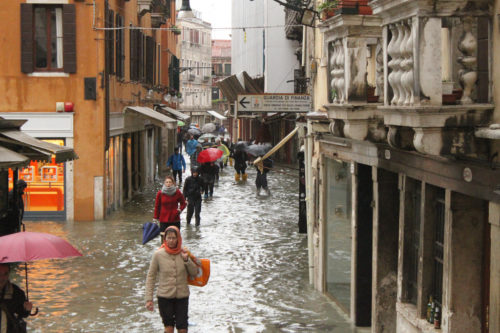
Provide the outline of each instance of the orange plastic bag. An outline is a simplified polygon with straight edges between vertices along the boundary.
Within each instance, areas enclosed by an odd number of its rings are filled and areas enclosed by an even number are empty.
[[[210,260],[208,259],[199,259],[197,258],[188,251],[188,253],[193,262],[198,266],[198,273],[196,276],[192,277],[188,274],[187,281],[189,285],[197,286],[202,287],[206,285],[209,279],[210,275]]]

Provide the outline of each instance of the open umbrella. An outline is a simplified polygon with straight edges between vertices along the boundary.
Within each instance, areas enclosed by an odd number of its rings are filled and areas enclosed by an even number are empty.
[[[195,136],[200,136],[202,134],[200,130],[197,128],[189,128],[187,132],[192,135]]]
[[[185,124],[183,121],[179,120],[177,122],[177,126],[181,127],[186,125]]]
[[[144,245],[145,244],[159,235],[160,235],[160,229],[157,224],[156,224],[152,222],[148,222],[144,224],[143,225],[143,234],[142,245]]]
[[[28,277],[27,262],[37,260],[78,256],[83,255],[65,240],[57,236],[45,233],[33,232],[25,232],[23,231],[0,237],[0,263],[25,262],[26,292],[27,299],[29,299],[28,286]]]
[[[245,151],[245,150],[248,146],[247,142],[243,141],[238,141],[234,146],[234,150],[237,151]]]
[[[198,139],[199,142],[203,142],[206,139],[210,140],[210,139],[218,137],[216,135],[208,133],[201,135]]]
[[[245,152],[251,155],[256,156],[261,156],[266,154],[272,147],[272,145],[268,143],[264,143],[266,144],[256,144],[250,145],[246,147]]]
[[[207,148],[199,153],[197,160],[197,162],[202,163],[213,162],[220,158],[223,154],[224,153],[220,150],[216,148]]]
[[[204,133],[208,133],[215,132],[216,130],[216,125],[212,123],[208,123],[204,125],[203,126],[201,131]]]

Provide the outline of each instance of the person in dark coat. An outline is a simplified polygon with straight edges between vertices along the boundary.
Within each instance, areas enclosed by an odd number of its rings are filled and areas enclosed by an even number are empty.
[[[202,151],[202,147],[199,143],[196,147],[196,148],[192,155],[190,156],[191,168],[195,167],[199,168],[201,164],[197,161],[199,153]]]
[[[201,167],[199,169],[200,175],[203,180],[204,184],[204,198],[207,199],[209,195],[212,199],[213,195],[214,184],[219,171],[219,169],[217,165],[213,162],[208,162],[210,163],[203,163]]]
[[[267,193],[267,195],[270,195],[270,191],[268,187],[267,177],[267,173],[272,169],[273,165],[273,160],[269,158],[267,158],[261,162],[262,164],[262,173],[258,164],[254,165],[257,171],[257,175],[255,184],[256,184],[257,195],[260,195],[261,188],[265,190]]]
[[[195,217],[196,226],[200,226],[200,216],[202,199],[201,195],[203,191],[204,187],[204,183],[202,179],[199,175],[199,171],[197,167],[191,169],[191,176],[186,179],[184,185],[183,194],[187,201],[187,212],[186,221],[189,225],[194,212]]]
[[[236,149],[233,154],[234,162],[234,168],[236,172],[235,175],[235,181],[239,181],[241,176],[241,180],[246,181],[247,180],[247,176],[246,172],[248,156],[246,152],[241,149]]]
[[[24,203],[23,198],[24,192],[27,187],[27,183],[23,180],[19,179],[16,184],[16,188],[9,191],[8,196],[8,206],[7,215],[4,222],[6,223],[0,232],[0,236],[17,232],[21,231],[21,227],[23,219],[24,213]]]
[[[27,301],[24,291],[22,290],[16,285],[10,282],[9,278],[10,272],[10,265],[5,263],[0,263],[0,332],[3,333],[16,332],[20,331],[19,324],[19,319],[27,317],[31,312],[33,305],[31,302]]]

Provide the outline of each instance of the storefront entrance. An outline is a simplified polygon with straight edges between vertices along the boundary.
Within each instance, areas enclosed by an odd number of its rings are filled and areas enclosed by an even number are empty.
[[[18,170],[18,179],[25,181],[28,185],[23,196],[24,204],[24,219],[29,220],[66,220],[65,189],[65,163],[56,163],[54,155],[51,162],[35,161],[31,161],[29,166]],[[64,139],[43,139],[43,141],[62,146],[66,145]],[[9,169],[9,190],[11,190],[13,185],[13,171]]]

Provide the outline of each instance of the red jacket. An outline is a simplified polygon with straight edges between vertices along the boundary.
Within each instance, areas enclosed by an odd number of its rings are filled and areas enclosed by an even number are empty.
[[[171,223],[180,221],[180,213],[187,205],[184,197],[180,191],[176,189],[176,193],[172,196],[167,195],[161,192],[161,190],[157,192],[156,198],[154,216],[154,218],[159,220],[161,224],[162,223]]]

